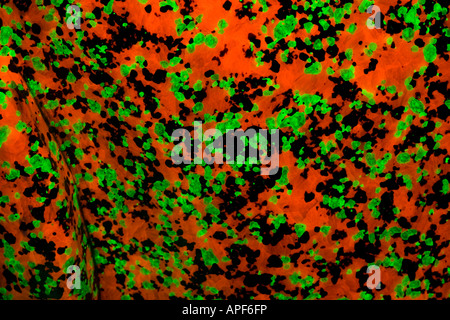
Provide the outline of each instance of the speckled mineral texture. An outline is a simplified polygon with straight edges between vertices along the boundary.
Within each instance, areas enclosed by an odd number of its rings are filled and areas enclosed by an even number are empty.
[[[371,1],[195,0],[68,1],[64,0],[19,0],[0,3],[0,299],[318,299],[441,299],[450,297],[449,253],[449,90],[449,1],[377,1],[382,17],[381,29],[366,27]],[[171,132],[182,127],[191,131],[195,120],[203,122],[203,129],[278,129],[280,133],[279,170],[273,175],[262,175],[258,164],[173,164]],[[379,265],[382,288],[370,290],[366,285],[368,265]],[[68,265],[81,267],[81,288],[71,290],[66,287]],[[80,29],[67,28],[68,7],[73,4],[82,8]]]

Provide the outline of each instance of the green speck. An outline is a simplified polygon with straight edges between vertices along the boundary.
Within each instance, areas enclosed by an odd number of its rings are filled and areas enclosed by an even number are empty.
[[[315,75],[321,73],[322,69],[322,66],[320,62],[316,61],[310,66],[304,69],[304,73],[307,74],[313,74]]]
[[[210,48],[215,48],[218,42],[218,39],[214,36],[210,34],[206,36],[205,40],[205,44]]]
[[[0,149],[2,145],[6,140],[7,140],[8,136],[11,132],[10,128],[7,126],[1,126],[0,129]]]
[[[397,161],[402,164],[408,163],[410,160],[410,155],[407,153],[406,152],[399,154],[397,157]]]
[[[347,69],[344,69],[340,70],[340,74],[342,78],[346,81],[348,81],[354,78],[355,74],[354,73],[354,68],[355,67],[351,66]]]
[[[202,248],[201,251],[203,260],[204,260],[206,266],[211,266],[215,263],[218,263],[219,261],[211,249],[206,250]]]
[[[36,70],[41,71],[45,70],[45,65],[41,62],[40,57],[34,57],[30,60],[32,60],[33,66]]]
[[[429,63],[433,62],[436,59],[437,55],[437,50],[435,46],[431,43],[427,45],[426,45],[423,50],[425,61]]]

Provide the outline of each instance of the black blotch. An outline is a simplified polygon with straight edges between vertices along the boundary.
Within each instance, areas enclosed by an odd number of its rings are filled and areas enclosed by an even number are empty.
[[[305,202],[309,202],[313,200],[315,197],[315,193],[313,192],[310,193],[305,191],[304,196]]]
[[[267,267],[275,268],[279,268],[282,267],[283,264],[280,258],[276,255],[272,255],[268,258],[268,262]]]

